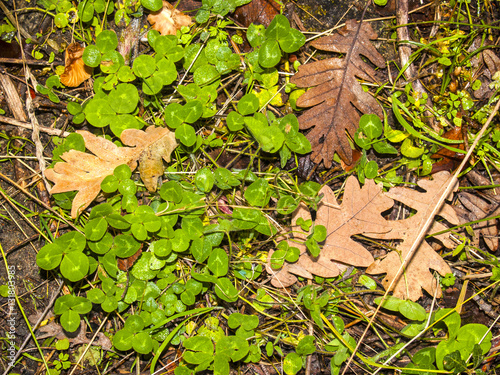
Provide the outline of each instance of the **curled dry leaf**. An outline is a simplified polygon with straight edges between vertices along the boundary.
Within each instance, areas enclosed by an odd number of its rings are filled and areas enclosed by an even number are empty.
[[[179,30],[184,26],[189,26],[193,23],[191,17],[176,9],[167,1],[163,1],[163,8],[159,11],[151,13],[147,18],[153,29],[157,31],[162,35],[176,35],[177,30]]]
[[[118,147],[112,142],[102,137],[98,137],[87,131],[78,131],[84,138],[86,148],[94,155],[75,150],[71,150],[60,156],[65,162],[56,163],[53,169],[46,170],[46,177],[55,183],[50,192],[52,194],[77,190],[78,192],[73,201],[71,215],[74,218],[91,204],[101,190],[101,183],[107,175],[112,175],[115,168],[120,165],[127,164],[133,171],[137,166],[137,161],[140,163],[139,171],[146,188],[150,191],[156,191],[158,178],[163,174],[164,168],[162,160],[170,162],[170,155],[177,145],[175,138],[175,134],[166,128],[159,128],[151,126],[144,131],[133,129],[127,129],[122,132],[121,139],[124,145],[135,147]]]
[[[360,113],[371,113],[383,116],[382,110],[379,104],[369,93],[364,91],[357,78],[368,81],[374,81],[375,71],[363,58],[367,58],[378,67],[383,68],[385,64],[385,59],[374,47],[369,40],[378,38],[376,34],[368,23],[357,24],[356,20],[348,20],[344,28],[334,35],[323,37],[311,42],[312,46],[320,50],[346,54],[345,58],[332,58],[318,61],[300,66],[298,73],[291,78],[291,82],[300,87],[313,87],[300,97],[297,101],[297,106],[304,107],[313,107],[299,117],[300,129],[314,128],[306,135],[312,146],[312,160],[316,163],[324,162],[326,168],[330,169],[335,151],[347,165],[352,165],[352,153],[346,130],[352,137],[358,127]]]
[[[385,194],[381,186],[368,179],[361,189],[355,176],[347,178],[342,204],[338,205],[331,188],[325,187],[319,193],[324,195],[318,207],[316,225],[324,225],[327,230],[327,237],[318,257],[313,257],[307,252],[304,242],[307,234],[303,234],[296,223],[299,216],[306,220],[312,218],[304,205],[299,206],[293,218],[294,240],[289,239],[289,245],[299,248],[301,254],[298,261],[292,264],[285,262],[281,269],[273,270],[269,262],[266,269],[272,276],[272,284],[277,287],[289,286],[297,281],[296,275],[310,279],[314,275],[327,278],[337,276],[349,265],[360,267],[368,267],[366,272],[370,274],[387,274],[382,283],[387,288],[395,277],[402,261],[408,253],[418,233],[420,225],[439,197],[440,188],[448,182],[449,172],[442,172],[435,175],[433,180],[421,180],[418,184],[425,192],[404,188],[392,188]],[[416,300],[421,297],[423,289],[432,295],[436,289],[437,283],[430,270],[436,270],[442,275],[451,272],[449,267],[427,242],[423,241],[411,260],[407,264],[405,272],[396,280],[393,292],[396,297]],[[371,238],[384,240],[401,239],[396,251],[392,251],[384,258],[374,262],[370,252],[352,238],[356,233]],[[406,219],[393,221],[385,219],[382,214],[393,207],[395,199],[416,210],[416,214]],[[439,214],[450,223],[455,224],[459,222],[458,216],[450,205],[444,205]],[[446,235],[433,236],[446,247],[451,248],[455,245]],[[428,233],[433,233],[446,229],[446,225],[436,221]],[[441,295],[439,286],[436,294]]]
[[[84,48],[78,43],[72,43],[67,47],[65,55],[65,69],[63,73],[60,77],[60,80],[63,85],[70,87],[77,87],[86,80],[90,78],[92,73],[92,68],[84,64],[82,56],[83,56]]]

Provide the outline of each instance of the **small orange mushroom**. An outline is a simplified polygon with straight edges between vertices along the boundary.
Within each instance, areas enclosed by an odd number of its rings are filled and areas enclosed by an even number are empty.
[[[151,13],[148,17],[148,22],[152,25],[152,29],[158,31],[162,35],[176,35],[177,30],[179,30],[184,26],[189,26],[193,23],[191,17],[176,9],[167,1],[163,1],[163,8],[156,12]]]
[[[77,87],[86,80],[91,77],[92,68],[84,64],[82,57],[84,49],[79,43],[72,43],[67,47],[65,57],[65,69],[63,73],[60,77],[61,83],[69,87]]]

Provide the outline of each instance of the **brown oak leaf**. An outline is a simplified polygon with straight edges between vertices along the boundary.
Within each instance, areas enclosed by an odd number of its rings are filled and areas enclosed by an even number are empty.
[[[291,82],[300,87],[314,87],[298,98],[297,105],[301,107],[313,107],[299,117],[300,129],[314,128],[306,135],[312,146],[312,160],[316,163],[324,162],[326,168],[330,169],[335,151],[347,165],[352,164],[352,153],[346,130],[352,137],[358,127],[360,113],[367,113],[376,114],[382,117],[382,109],[378,103],[369,93],[364,91],[357,78],[368,81],[374,81],[375,72],[371,65],[363,60],[363,56],[382,69],[385,65],[385,59],[369,41],[378,37],[368,23],[357,24],[355,20],[348,20],[344,28],[340,30],[337,34],[320,38],[312,42],[312,46],[320,50],[347,54],[342,58],[332,58],[311,63],[300,66],[298,73],[291,78]]]
[[[318,192],[324,196],[318,206],[315,225],[325,225],[328,236],[318,257],[314,257],[309,254],[304,243],[307,236],[296,223],[298,218],[302,217],[305,221],[312,218],[303,202],[294,213],[292,220],[292,230],[294,234],[294,239],[289,241],[289,245],[300,249],[300,259],[295,263],[285,263],[283,268],[278,271],[272,269],[270,263],[272,252],[270,254],[267,269],[268,273],[273,274],[272,284],[277,287],[290,286],[298,280],[292,274],[311,279],[315,275],[326,278],[336,277],[350,265],[362,267],[368,267],[374,260],[371,254],[360,244],[352,239],[352,235],[361,234],[385,233],[392,231],[387,222],[380,213],[392,207],[393,201],[383,196],[380,188],[371,180],[366,180],[366,184],[361,189],[356,177],[350,177],[346,183],[343,204],[339,206],[332,190],[327,185]]]
[[[280,13],[281,8],[280,4],[273,0],[254,0],[249,3],[239,7],[236,9],[233,15],[235,19],[243,25],[243,26],[248,27],[251,23],[263,25],[267,28],[271,22],[276,15]]]
[[[289,246],[299,247],[300,253],[299,261],[293,263],[286,263],[280,270],[273,270],[269,260],[266,271],[272,275],[271,283],[277,287],[286,287],[298,281],[295,275],[311,279],[313,275],[329,278],[337,276],[349,265],[360,267],[368,267],[366,272],[370,274],[387,274],[381,283],[387,288],[396,275],[403,259],[405,258],[418,234],[420,226],[439,197],[439,189],[448,182],[449,172],[441,172],[433,176],[434,180],[421,180],[417,183],[426,192],[400,187],[392,188],[386,193],[370,179],[361,189],[355,176],[349,177],[346,182],[342,204],[339,206],[332,190],[325,186],[320,192],[323,196],[318,208],[315,225],[324,225],[327,230],[327,236],[318,257],[313,257],[308,253],[304,242],[307,234],[303,233],[297,225],[297,218],[301,217],[306,220],[312,218],[305,207],[300,205],[293,218],[293,226],[294,240],[289,239]],[[421,297],[423,289],[432,295],[438,283],[429,270],[436,270],[442,275],[451,272],[449,267],[427,242],[423,241],[412,258],[408,262],[404,272],[395,283],[393,293],[396,297],[416,300]],[[361,234],[370,238],[385,240],[401,240],[396,251],[392,251],[384,258],[375,262],[370,252],[361,244],[353,240],[352,235]],[[400,220],[386,220],[382,214],[394,206],[394,199],[416,210],[415,214],[409,218]],[[451,205],[445,204],[438,215],[454,225],[460,221]],[[444,234],[433,236],[449,249],[456,245]],[[427,233],[439,232],[447,227],[442,223],[436,220]],[[439,288],[436,293],[440,296],[441,292]]]
[[[48,169],[45,174],[47,178],[55,183],[50,192],[52,194],[78,190],[72,204],[71,216],[75,218],[96,198],[101,189],[101,183],[106,176],[112,175],[115,168],[120,165],[127,164],[133,171],[137,166],[137,160],[140,164],[139,169],[142,180],[149,191],[156,191],[158,177],[164,172],[162,158],[166,161],[170,162],[170,155],[177,145],[175,138],[175,134],[166,128],[151,126],[144,131],[133,129],[123,130],[121,137],[123,144],[135,147],[118,147],[112,142],[104,138],[98,137],[87,131],[77,131],[84,139],[86,148],[94,155],[75,150],[71,150],[60,156],[65,162],[56,163],[53,169]]]
[[[468,212],[463,215],[461,222],[465,224],[465,223],[499,215],[500,211],[500,205],[496,197],[485,194],[479,196],[464,192],[460,192],[458,195],[459,200]],[[472,228],[475,235],[472,242],[474,246],[479,247],[479,240],[482,235],[484,242],[489,249],[493,251],[497,251],[499,244],[497,219],[491,219],[473,225]]]

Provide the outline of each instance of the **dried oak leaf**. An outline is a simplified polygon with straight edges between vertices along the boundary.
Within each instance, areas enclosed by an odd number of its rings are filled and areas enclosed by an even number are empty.
[[[315,163],[319,163],[323,160],[326,168],[330,168],[335,151],[347,165],[352,164],[352,158],[351,147],[346,132],[353,136],[358,126],[360,113],[371,113],[383,116],[382,109],[378,103],[369,93],[364,91],[357,78],[372,82],[375,72],[371,65],[363,60],[363,56],[382,69],[385,65],[385,59],[369,41],[378,37],[368,23],[357,24],[355,20],[348,20],[344,28],[340,30],[337,34],[320,38],[312,42],[312,46],[320,50],[347,54],[342,58],[332,58],[311,63],[300,66],[298,71],[290,81],[300,87],[314,87],[298,98],[297,105],[301,107],[313,107],[299,117],[300,129],[306,129],[314,127],[307,135],[312,145],[312,158]]]
[[[176,35],[177,30],[180,30],[184,26],[189,26],[193,23],[191,17],[176,9],[168,1],[163,1],[163,8],[156,12],[151,13],[147,18],[148,22],[152,25],[152,29],[156,30],[162,35]]]
[[[285,287],[297,282],[296,275],[311,279],[313,275],[324,277],[335,277],[348,265],[367,268],[366,272],[370,274],[387,273],[382,282],[386,288],[392,282],[401,264],[401,260],[406,257],[418,233],[420,225],[439,197],[439,189],[448,182],[449,172],[442,172],[435,175],[433,180],[422,180],[417,183],[425,192],[404,188],[392,188],[385,194],[381,187],[369,179],[361,189],[355,176],[347,178],[342,204],[339,206],[331,189],[325,187],[319,192],[324,195],[318,207],[316,225],[324,225],[327,230],[327,238],[317,258],[310,256],[303,244],[306,235],[302,234],[296,223],[298,217],[310,220],[310,215],[304,206],[300,206],[293,220],[295,241],[289,240],[289,245],[299,247],[300,253],[299,260],[292,264],[286,262],[281,270],[273,270],[268,261],[267,270],[272,276],[271,283],[277,287]],[[437,270],[441,275],[451,272],[449,267],[427,242],[423,241],[407,265],[404,274],[396,281],[393,292],[396,297],[416,300],[422,296],[422,288],[433,295],[437,283],[429,269]],[[372,255],[359,243],[353,240],[352,235],[361,234],[370,238],[386,240],[395,239],[402,240],[395,251],[390,252],[384,259],[374,262]],[[416,214],[409,218],[395,221],[385,219],[382,214],[394,205],[394,199],[416,210]],[[438,215],[454,225],[460,220],[451,206],[445,204]],[[433,236],[447,247],[451,248],[455,245],[445,234]],[[446,228],[444,224],[435,221],[428,233],[435,233]],[[439,287],[437,293],[441,295]]]
[[[92,73],[92,68],[84,64],[82,56],[83,56],[84,48],[78,43],[72,43],[67,47],[65,55],[65,69],[63,73],[60,77],[60,80],[62,84],[68,87],[77,87],[86,80],[90,78]]]
[[[433,208],[440,196],[441,188],[448,183],[450,176],[448,172],[443,171],[433,175],[433,180],[422,179],[418,182],[418,186],[426,191],[422,192],[404,187],[398,187],[392,188],[384,195],[402,203],[417,211],[414,215],[406,219],[387,222],[394,229],[387,235],[374,235],[369,237],[383,239],[399,239],[404,240],[397,247],[397,251],[390,252],[384,259],[378,260],[365,271],[370,274],[376,274],[387,273],[382,282],[386,289],[395,277],[402,263],[402,259],[406,258],[420,229],[422,222],[426,220],[429,213]],[[452,270],[437,252],[424,240],[408,262],[404,271],[394,284],[393,295],[399,298],[410,299],[416,302],[422,295],[422,288],[432,295],[436,292],[437,297],[441,297],[441,290],[430,270],[433,269],[443,276]],[[452,224],[458,224],[460,220],[453,207],[445,203],[437,215],[443,218]],[[445,234],[433,236],[447,248],[454,248],[456,244]],[[435,219],[427,233],[435,233],[447,229],[445,225]]]
[[[307,234],[301,230],[301,227],[296,223],[299,218],[306,220],[311,220],[311,215],[305,204],[302,201],[292,215],[292,224],[291,229],[294,234],[294,238],[287,240],[289,246],[298,248],[300,252],[300,256],[298,261],[294,263],[285,262],[280,270],[275,270],[271,265],[271,261],[274,250],[270,250],[266,265],[266,271],[272,276],[271,283],[274,287],[284,288],[294,284],[298,281],[296,276],[300,276],[308,279],[312,279],[314,273],[310,264],[309,258],[314,259],[307,253],[307,249],[304,243],[306,240]],[[323,268],[323,266],[318,263],[318,268]],[[280,237],[280,241],[284,239]]]
[[[149,191],[156,191],[158,177],[163,174],[163,166],[162,157],[165,161],[170,162],[170,155],[177,145],[175,138],[175,134],[166,128],[151,126],[144,131],[133,129],[123,130],[121,137],[123,144],[135,147],[119,147],[110,141],[86,131],[76,131],[84,137],[86,147],[94,155],[74,150],[64,153],[61,157],[65,162],[56,163],[53,169],[46,170],[46,177],[55,183],[50,192],[52,194],[78,190],[72,204],[71,216],[74,218],[88,206],[100,192],[102,182],[106,176],[112,175],[115,168],[120,165],[127,164],[133,171],[137,166],[137,160],[140,164],[139,169],[142,180]]]
[[[350,237],[357,234],[364,234],[368,236],[375,233],[384,234],[391,231],[390,223],[380,214],[393,206],[393,201],[381,194],[381,188],[371,180],[366,180],[365,184],[361,189],[356,177],[352,176],[346,180],[344,199],[340,207],[332,190],[327,185],[318,192],[324,196],[318,206],[315,225],[324,225],[328,233],[322,249],[318,257],[314,257],[309,254],[304,243],[307,236],[296,223],[299,216],[308,221],[311,216],[305,205],[301,204],[294,214],[292,220],[292,230],[294,234],[294,240],[289,240],[289,246],[298,247],[301,255],[296,263],[285,263],[283,268],[278,271],[272,270],[269,261],[266,270],[273,275],[272,284],[277,287],[290,286],[298,280],[292,274],[312,279],[312,275],[328,278],[337,276],[346,269],[348,265],[367,267],[372,264],[374,260],[371,254],[360,244]]]
[[[150,126],[144,131],[133,129],[128,129],[123,132],[120,138],[125,145],[130,146],[134,146],[138,153],[139,171],[142,180],[149,191],[155,191],[158,183],[158,178],[163,175],[164,169],[163,160],[170,163],[170,155],[177,146],[175,138],[175,133],[170,131],[166,128]]]

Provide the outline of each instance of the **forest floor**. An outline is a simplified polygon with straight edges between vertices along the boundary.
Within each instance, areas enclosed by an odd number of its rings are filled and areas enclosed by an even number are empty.
[[[9,374],[267,374],[498,373],[500,341],[499,318],[500,121],[497,112],[500,101],[499,12],[498,3],[466,1],[433,2],[401,0],[378,5],[359,1],[300,0],[283,3],[270,0],[237,1],[181,0],[170,6],[160,0],[0,1],[0,247],[3,265],[0,269],[0,373]],[[150,19],[161,10],[169,15],[160,21]]]

